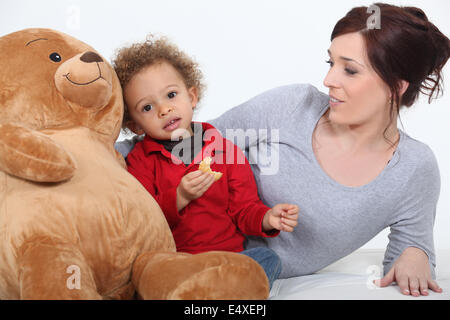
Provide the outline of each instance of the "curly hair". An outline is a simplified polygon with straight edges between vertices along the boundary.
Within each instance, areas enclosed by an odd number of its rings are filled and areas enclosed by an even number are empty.
[[[123,89],[131,79],[144,68],[163,61],[170,63],[178,72],[181,76],[185,84],[188,89],[193,87],[197,88],[198,102],[201,99],[205,86],[203,82],[203,75],[199,68],[199,64],[164,37],[156,38],[153,34],[149,34],[144,42],[135,43],[128,47],[123,47],[116,50],[116,55],[112,63]],[[127,121],[131,120],[127,110],[128,109],[124,100],[125,107],[122,127],[125,129],[125,125]]]

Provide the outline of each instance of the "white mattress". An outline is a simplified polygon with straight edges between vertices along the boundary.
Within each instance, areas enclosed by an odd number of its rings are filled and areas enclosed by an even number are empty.
[[[323,269],[315,274],[285,279],[280,279],[275,281],[271,290],[269,299],[313,300],[343,300],[350,299],[373,300],[384,299],[401,300],[405,299],[436,300],[450,300],[450,250],[441,250],[436,252],[436,260],[437,264],[436,273],[436,281],[443,290],[443,293],[436,293],[429,289],[429,296],[412,297],[401,294],[398,286],[394,284],[384,288],[379,288],[372,284],[372,281],[382,276],[382,262],[384,254],[384,249],[360,249],[346,257]]]

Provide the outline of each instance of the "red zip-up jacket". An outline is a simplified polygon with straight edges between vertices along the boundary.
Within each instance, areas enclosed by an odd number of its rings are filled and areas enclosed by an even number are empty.
[[[262,231],[262,221],[265,214],[270,208],[263,204],[257,194],[256,183],[250,166],[242,151],[230,141],[223,138],[213,126],[207,123],[202,123],[204,134],[203,138],[204,144],[202,151],[196,155],[192,163],[187,166],[178,158],[167,151],[163,145],[146,136],[143,141],[138,142],[127,158],[128,171],[135,176],[157,201],[165,215],[173,234],[178,251],[194,253],[216,250],[239,252],[243,250],[245,235],[272,237],[278,235],[279,231],[267,233]],[[178,213],[176,203],[176,190],[183,176],[190,172],[197,170],[202,159],[208,156],[212,157],[211,170],[224,173],[222,178],[214,183],[201,197],[192,201]]]

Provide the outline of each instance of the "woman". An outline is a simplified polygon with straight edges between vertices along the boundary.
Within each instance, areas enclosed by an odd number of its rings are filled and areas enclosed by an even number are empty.
[[[440,189],[440,177],[437,162],[430,148],[397,129],[397,120],[400,108],[412,106],[421,91],[431,98],[441,91],[441,71],[449,57],[449,39],[434,26],[420,9],[377,4],[380,9],[380,28],[369,29],[367,7],[354,8],[338,22],[333,31],[329,51],[330,69],[323,83],[329,90],[329,96],[308,85],[294,85],[277,88],[264,93],[239,106],[210,122],[227,137],[231,133],[265,130],[268,135],[256,135],[256,139],[236,139],[236,143],[246,152],[253,169],[261,198],[269,207],[283,200],[300,206],[299,222],[294,232],[271,239],[249,239],[247,247],[268,246],[277,252],[282,260],[282,278],[313,273],[358,249],[386,227],[390,227],[389,242],[383,263],[385,276],[377,283],[382,287],[396,281],[404,295],[427,295],[429,289],[438,292],[442,291],[434,280],[435,260],[433,238],[433,226]],[[272,163],[267,164],[258,157],[265,148],[270,148]]]
[[[313,273],[356,250],[385,228],[390,227],[389,243],[383,261],[385,276],[377,283],[382,287],[396,281],[402,293],[416,296],[428,294],[428,289],[438,292],[442,291],[433,279],[435,263],[433,240],[433,226],[440,189],[440,179],[438,165],[431,149],[424,144],[411,138],[396,127],[400,107],[411,107],[421,91],[431,98],[441,90],[441,71],[449,57],[449,40],[431,23],[421,9],[378,4],[381,13],[380,29],[368,29],[367,22],[370,15],[366,7],[354,8],[338,22],[332,33],[329,54],[330,69],[323,82],[329,90],[329,96],[321,93],[311,86],[292,85],[271,90],[229,111],[211,123],[224,133],[228,129],[279,129],[275,140],[270,134],[257,142],[260,149],[267,145],[280,161],[277,174],[264,175],[264,167],[257,162],[253,167],[262,200],[269,206],[282,200],[297,204],[300,208],[299,224],[292,234],[285,234],[273,239],[250,239],[248,247],[267,245],[279,254],[283,263],[281,278]],[[251,142],[241,146],[252,159]]]

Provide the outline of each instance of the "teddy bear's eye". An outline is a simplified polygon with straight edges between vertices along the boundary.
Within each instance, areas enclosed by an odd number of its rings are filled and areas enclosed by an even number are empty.
[[[62,58],[61,57],[58,53],[54,52],[55,53],[51,53],[49,57],[52,61],[56,62],[60,62]]]

